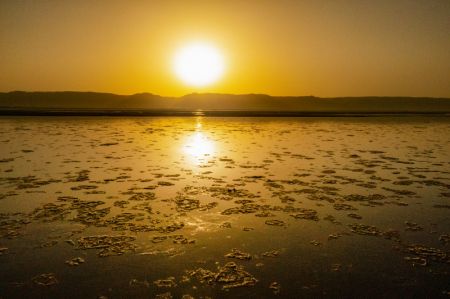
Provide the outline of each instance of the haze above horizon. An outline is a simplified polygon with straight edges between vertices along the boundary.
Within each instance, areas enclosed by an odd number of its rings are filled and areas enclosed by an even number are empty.
[[[248,94],[253,93],[283,96],[313,95],[320,97],[359,96],[387,96],[450,97],[450,1],[393,1],[381,0],[376,2],[366,1],[195,1],[184,2],[176,1],[129,2],[121,1],[19,1],[0,1],[0,91],[5,92],[16,90],[88,91],[133,94],[147,91],[164,96],[180,96],[196,92],[205,93]],[[182,82],[173,71],[174,58],[180,50],[194,42],[201,42],[213,46],[216,52],[191,53],[189,57],[202,58],[209,55],[212,62],[223,58],[224,73],[215,80],[208,80],[221,65],[211,66],[211,62],[193,66],[186,61],[188,68],[182,70],[188,77]],[[209,82],[208,85],[192,86],[184,82]]]

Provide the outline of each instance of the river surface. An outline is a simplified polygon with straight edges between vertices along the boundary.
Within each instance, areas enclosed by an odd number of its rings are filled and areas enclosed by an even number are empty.
[[[155,117],[0,117],[0,298],[362,298],[449,298],[450,292],[450,117],[402,117],[330,118]]]

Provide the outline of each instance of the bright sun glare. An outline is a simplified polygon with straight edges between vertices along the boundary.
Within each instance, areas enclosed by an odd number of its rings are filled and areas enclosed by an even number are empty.
[[[200,165],[207,162],[211,156],[216,152],[215,145],[213,140],[207,136],[207,134],[202,131],[202,118],[198,117],[196,120],[195,133],[187,137],[184,144],[183,151],[188,156],[190,161],[196,165]]]
[[[199,87],[205,86],[215,82],[222,76],[224,69],[224,62],[221,54],[214,46],[204,43],[192,43],[178,50],[174,59],[174,70],[177,76],[186,84]]]

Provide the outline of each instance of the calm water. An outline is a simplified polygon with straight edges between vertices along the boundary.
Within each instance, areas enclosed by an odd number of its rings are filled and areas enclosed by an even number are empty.
[[[246,118],[182,117],[178,118],[2,117],[0,123],[0,298],[268,298],[367,297],[372,298],[449,297],[450,291],[450,119],[418,117],[382,118]]]

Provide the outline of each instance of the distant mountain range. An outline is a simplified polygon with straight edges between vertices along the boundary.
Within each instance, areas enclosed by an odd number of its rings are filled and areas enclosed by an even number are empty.
[[[221,111],[275,113],[347,113],[351,114],[358,113],[450,113],[450,98],[398,97],[352,97],[322,98],[310,96],[288,97],[271,96],[262,94],[248,94],[240,95],[207,93],[203,94],[191,94],[180,97],[164,97],[148,93],[143,93],[131,95],[119,95],[107,93],[83,92],[29,92],[13,91],[15,92],[0,93],[0,114],[40,114],[44,111],[63,112],[70,113],[76,111],[77,113],[93,111],[102,114],[106,114],[114,112],[121,114],[163,111],[196,111],[201,110],[215,112]]]

